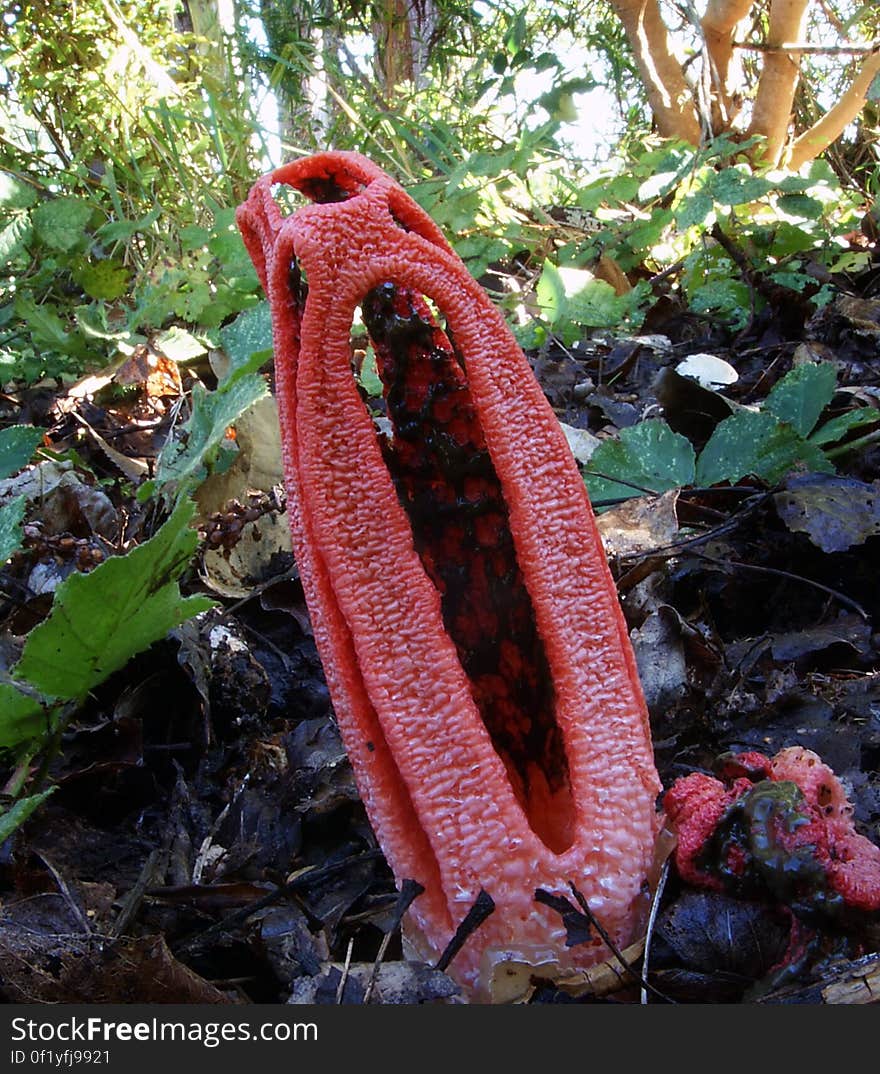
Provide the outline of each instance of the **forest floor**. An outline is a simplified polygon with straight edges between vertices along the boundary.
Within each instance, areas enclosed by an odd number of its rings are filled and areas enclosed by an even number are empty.
[[[203,543],[184,589],[213,596],[216,607],[172,632],[102,684],[70,722],[46,775],[59,789],[0,850],[0,995],[6,1002],[439,1003],[457,991],[445,973],[402,959],[398,892],[370,828],[337,732],[296,569],[286,539],[277,433],[270,401],[238,432],[243,464],[205,485],[198,496]],[[815,476],[797,468],[776,486],[752,478],[605,505],[600,525],[634,641],[652,721],[656,762],[664,787],[693,770],[709,772],[727,751],[774,753],[793,744],[813,749],[844,781],[859,832],[880,844],[880,584],[880,443],[868,441],[835,456],[836,475]],[[659,414],[699,446],[730,403],[757,407],[792,366],[807,359],[833,363],[838,381],[829,416],[856,406],[880,408],[880,267],[818,313],[780,293],[739,334],[659,300],[637,338],[606,335],[568,349],[553,345],[528,357],[561,421],[602,438]],[[0,652],[7,652],[47,613],[58,580],[150,535],[156,522],[151,508],[134,500],[135,477],[160,451],[180,392],[210,369],[180,369],[147,354],[100,388],[43,384],[1,397],[0,419],[41,425],[67,476],[46,471],[45,513],[26,530],[28,543],[3,569]],[[692,889],[670,869],[656,909],[647,972],[649,1002],[860,1002],[880,996],[880,940],[876,921],[790,907],[766,892]],[[643,989],[623,972],[604,993],[531,979],[525,970],[521,998],[531,1002],[639,1002]],[[729,363],[739,378],[718,391],[675,372],[686,357],[708,353]]]

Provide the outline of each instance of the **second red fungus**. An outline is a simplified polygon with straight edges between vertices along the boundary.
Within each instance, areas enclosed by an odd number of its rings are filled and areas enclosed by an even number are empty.
[[[765,893],[809,916],[824,915],[837,918],[849,911],[872,913],[880,911],[880,848],[854,830],[852,808],[836,775],[816,754],[799,746],[781,750],[771,761],[757,752],[729,758],[721,768],[722,780],[699,772],[678,780],[663,798],[668,823],[677,836],[676,865],[681,878],[693,886],[751,894]]]

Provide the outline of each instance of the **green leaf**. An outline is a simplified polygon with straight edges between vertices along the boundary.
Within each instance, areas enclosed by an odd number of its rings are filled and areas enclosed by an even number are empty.
[[[24,294],[18,294],[15,299],[14,306],[16,314],[28,325],[31,330],[35,344],[66,354],[80,353],[82,349],[82,342],[78,335],[69,331],[66,324],[50,304],[39,305],[30,297]]]
[[[32,218],[38,236],[44,244],[55,250],[70,251],[82,242],[86,225],[92,213],[92,206],[87,202],[73,196],[65,196],[51,199],[42,203],[33,211]]]
[[[778,260],[788,257],[794,254],[813,249],[816,237],[804,229],[784,220],[780,220],[774,226],[768,237],[766,248]]]
[[[697,460],[696,473],[696,484],[709,486],[726,481],[734,483],[744,477],[753,475],[771,484],[776,482],[797,465],[802,464],[812,472],[833,472],[834,468],[823,452],[800,436],[791,424],[782,424],[771,412],[742,411],[722,421],[716,428]]]
[[[690,306],[694,313],[708,313],[729,318],[733,328],[742,327],[748,319],[750,308],[750,298],[748,286],[739,280],[732,278],[724,280],[717,280],[695,287],[690,294]]]
[[[195,385],[192,394],[192,412],[189,420],[181,431],[181,439],[167,443],[159,458],[155,478],[155,484],[166,492],[173,490],[177,495],[198,485],[205,477],[224,438],[226,431],[245,410],[268,392],[264,378],[258,374],[251,373],[225,383],[212,393],[199,384]]]
[[[21,524],[25,514],[26,500],[25,496],[19,496],[0,506],[0,566],[4,565],[12,554],[19,548],[22,539]]]
[[[13,748],[23,743],[41,736],[49,730],[49,719],[43,706],[37,698],[23,691],[10,682],[0,682],[0,748]]]
[[[867,406],[847,411],[824,423],[809,436],[809,441],[816,446],[835,443],[840,440],[853,429],[866,425],[875,424],[880,421],[880,411],[873,407]]]
[[[41,444],[44,434],[44,430],[28,425],[15,425],[0,431],[0,479],[6,478],[22,469],[31,459],[35,450]]]
[[[106,244],[121,240],[127,240],[137,233],[146,231],[158,218],[161,213],[161,207],[157,205],[143,217],[137,220],[131,220],[125,219],[117,221],[111,221],[101,226],[96,233]]]
[[[20,210],[27,209],[34,205],[37,200],[37,194],[33,187],[28,184],[22,182],[7,172],[0,171],[0,207],[4,210]]]
[[[589,459],[588,470],[603,474],[585,473],[585,479],[591,500],[619,499],[642,495],[641,489],[648,489],[657,493],[692,483],[694,479],[695,459],[693,447],[685,437],[674,432],[664,420],[650,419],[620,431],[619,439],[603,441]],[[632,484],[622,484],[613,478],[621,479]]]
[[[113,672],[124,666],[131,657],[166,636],[169,630],[193,616],[214,606],[213,602],[200,596],[182,598],[177,582],[189,562],[198,543],[198,534],[188,526],[194,512],[194,503],[184,500],[152,538],[123,556],[111,557],[88,574],[73,573],[57,588],[50,616],[30,632],[21,657],[13,669],[14,678],[26,681],[48,697],[80,700]]]
[[[590,271],[572,266],[558,267],[549,261],[545,261],[541,276],[536,287],[536,297],[544,316],[553,328],[563,328],[567,325],[594,327],[612,327],[618,324],[625,315],[629,307],[628,296],[618,296],[611,285],[604,281],[596,279]],[[578,330],[573,337],[580,335]]]
[[[558,268],[551,261],[545,261],[541,275],[536,286],[536,298],[541,310],[542,314],[552,327],[564,317],[567,308],[565,288]]]
[[[593,328],[614,327],[621,321],[628,307],[627,296],[618,296],[611,285],[604,280],[592,279],[578,291],[568,297],[568,316],[575,324]]]
[[[358,378],[360,384],[369,397],[379,397],[383,395],[384,387],[383,383],[377,372],[376,357],[372,346],[368,346],[361,367]]]
[[[4,843],[57,788],[53,786],[37,794],[18,800],[11,807],[0,812],[0,846]]]
[[[832,399],[836,388],[836,370],[830,362],[809,362],[796,366],[772,388],[761,408],[780,421],[790,424],[800,436],[805,437],[811,432],[822,412]]]
[[[13,261],[19,254],[23,252],[32,232],[32,226],[29,217],[24,213],[14,216],[0,231],[0,265]]]
[[[156,347],[168,358],[177,363],[184,363],[206,353],[206,346],[189,332],[178,326],[172,326],[157,337],[154,342]]]
[[[823,205],[819,200],[808,195],[799,193],[781,195],[777,200],[777,208],[788,215],[807,220],[817,220],[821,218],[823,213]]]
[[[129,283],[129,271],[122,263],[108,260],[94,262],[83,261],[71,270],[72,277],[89,296],[98,300],[113,301],[126,293]]]
[[[698,191],[684,198],[680,205],[675,209],[676,226],[683,231],[692,226],[705,224],[714,207],[714,202],[711,196],[703,191]]]
[[[273,343],[271,315],[268,301],[261,302],[242,313],[232,322],[220,330],[220,342],[232,362],[225,381],[231,384],[240,377],[256,371],[271,356]]]
[[[768,180],[752,174],[747,168],[727,167],[717,173],[709,185],[711,193],[718,204],[732,206],[751,203],[761,197],[774,187]]]

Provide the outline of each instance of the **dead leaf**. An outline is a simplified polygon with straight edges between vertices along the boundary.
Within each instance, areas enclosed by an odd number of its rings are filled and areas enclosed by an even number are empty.
[[[675,538],[679,529],[676,511],[679,489],[672,489],[656,497],[635,497],[606,511],[596,520],[608,557],[651,552],[669,545]]]
[[[848,477],[828,474],[810,474],[793,478],[787,482],[785,489],[774,496],[777,513],[790,530],[805,533],[814,544],[827,553],[841,552],[865,542],[870,537],[880,534],[880,480],[867,484]]]
[[[671,706],[687,692],[687,666],[679,618],[676,610],[667,605],[661,605],[651,613],[639,629],[632,632],[631,638],[647,706],[653,711]]]

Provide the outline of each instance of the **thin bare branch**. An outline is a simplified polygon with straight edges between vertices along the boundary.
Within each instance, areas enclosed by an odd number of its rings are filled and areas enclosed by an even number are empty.
[[[880,51],[880,40],[868,43],[848,43],[832,46],[812,45],[805,43],[786,43],[775,45],[756,42],[734,42],[732,48],[765,53],[775,53],[779,52],[820,55],[857,55],[875,53]]]

